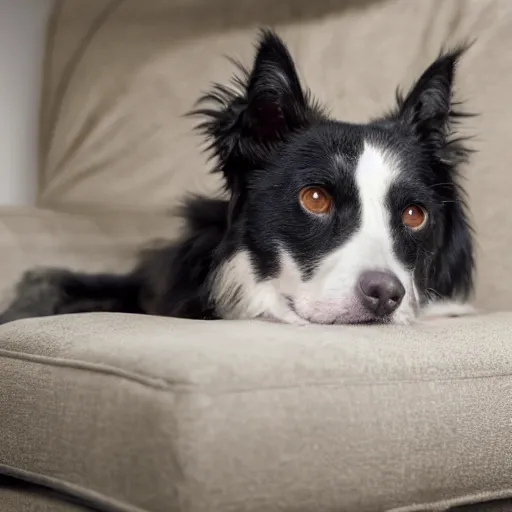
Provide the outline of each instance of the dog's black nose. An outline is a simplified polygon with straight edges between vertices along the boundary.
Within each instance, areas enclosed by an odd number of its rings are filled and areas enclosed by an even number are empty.
[[[369,271],[362,274],[359,283],[360,295],[364,306],[375,315],[379,317],[387,316],[397,309],[401,302],[405,294],[405,290],[399,279],[393,274],[380,271]]]

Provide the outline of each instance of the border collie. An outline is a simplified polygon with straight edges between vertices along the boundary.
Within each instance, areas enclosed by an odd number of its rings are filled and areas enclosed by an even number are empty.
[[[464,114],[452,98],[455,67],[466,46],[440,54],[405,95],[398,93],[395,109],[362,125],[333,120],[301,85],[291,56],[282,40],[271,31],[262,31],[251,70],[241,67],[230,88],[217,83],[200,101],[193,115],[202,117],[198,128],[207,138],[216,163],[214,171],[223,175],[228,200],[189,196],[179,212],[186,219],[186,230],[178,240],[142,253],[138,264],[127,274],[82,274],[63,269],[38,269],[27,272],[18,283],[14,300],[0,318],[2,323],[21,318],[81,312],[105,311],[162,315],[195,319],[264,319],[294,324],[408,323],[419,316],[426,305],[449,301],[462,306],[472,294],[474,266],[472,235],[458,172],[471,151],[453,129]]]

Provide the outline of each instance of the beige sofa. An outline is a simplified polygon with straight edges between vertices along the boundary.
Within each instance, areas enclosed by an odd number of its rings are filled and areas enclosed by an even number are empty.
[[[224,54],[250,61],[255,30],[262,25],[275,26],[289,44],[307,84],[343,120],[364,120],[391,105],[398,82],[406,87],[446,43],[478,38],[460,66],[459,93],[480,116],[465,123],[478,151],[467,171],[467,183],[478,239],[477,316],[410,327],[297,327],[259,322],[207,322],[124,315],[93,314],[19,321],[0,327],[0,511],[6,512],[44,511],[195,512],[403,512],[443,510],[512,510],[512,433],[512,312],[512,290],[512,219],[510,214],[512,89],[512,8],[511,0],[280,0],[59,0],[49,26],[42,101],[39,208],[5,208],[0,215],[1,293],[5,299],[21,271],[34,265],[60,265],[89,270],[119,270],[130,266],[138,246],[153,238],[174,237],[180,224],[167,212],[186,191],[218,192],[217,178],[208,174],[200,141],[191,131],[191,121],[182,116],[212,80],[226,81],[233,70]]]

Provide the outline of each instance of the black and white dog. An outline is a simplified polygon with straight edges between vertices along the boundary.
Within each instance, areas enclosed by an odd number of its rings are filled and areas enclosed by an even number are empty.
[[[30,270],[18,284],[16,298],[0,317],[1,322],[27,317],[94,311],[130,312],[198,319],[266,319],[295,324],[409,323],[427,306],[435,302],[464,304],[472,292],[474,263],[472,237],[459,178],[459,169],[470,153],[463,140],[454,133],[454,127],[463,114],[452,99],[455,67],[465,47],[441,54],[405,96],[399,95],[396,109],[363,125],[332,120],[301,85],[292,58],[282,41],[271,31],[263,31],[251,71],[241,68],[231,87],[217,85],[201,101],[194,115],[203,116],[199,128],[207,137],[216,162],[215,171],[222,174],[230,199],[187,198],[181,212],[187,223],[186,233],[165,247],[144,252],[136,268],[126,275],[82,274],[62,269]]]

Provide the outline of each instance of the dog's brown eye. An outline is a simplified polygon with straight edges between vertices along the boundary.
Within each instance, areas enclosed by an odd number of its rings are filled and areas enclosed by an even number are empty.
[[[419,230],[425,226],[428,216],[427,211],[421,206],[412,204],[408,206],[403,210],[402,215],[402,221],[404,225],[410,229],[415,231]]]
[[[326,214],[331,210],[333,202],[332,198],[322,187],[308,187],[303,189],[302,189],[299,196],[302,207],[309,212],[317,215]]]

